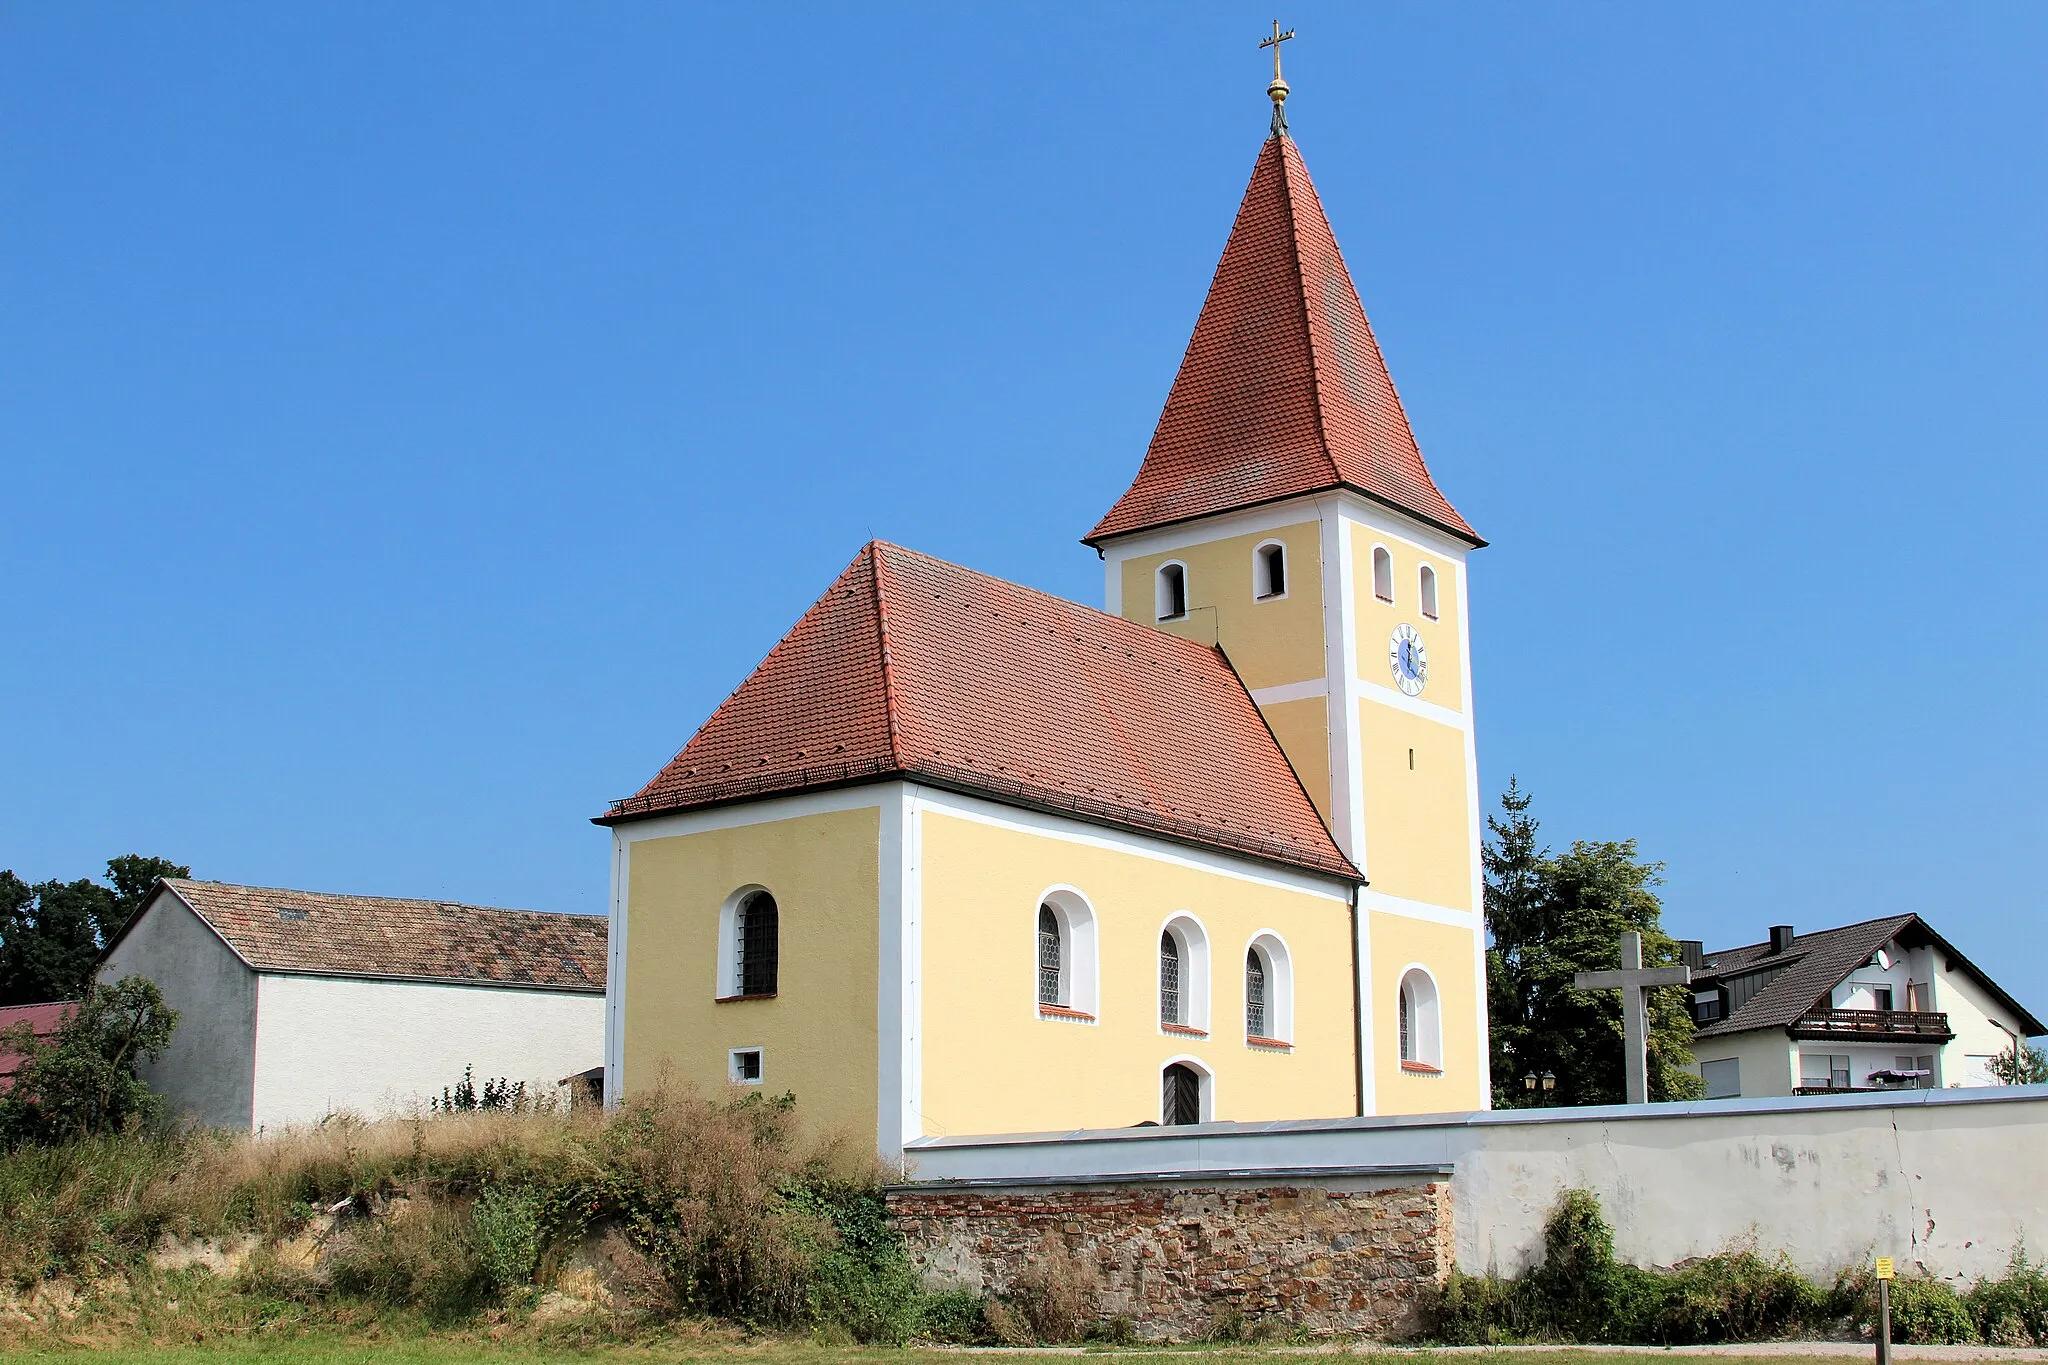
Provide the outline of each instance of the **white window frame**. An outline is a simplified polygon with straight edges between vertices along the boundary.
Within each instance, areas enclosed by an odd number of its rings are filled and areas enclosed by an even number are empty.
[[[1432,565],[1425,563],[1418,566],[1418,596],[1419,608],[1423,617],[1432,621],[1440,621],[1438,575]]]
[[[1177,1054],[1162,1061],[1155,1076],[1155,1089],[1158,1093],[1158,1122],[1165,1127],[1167,1116],[1164,1109],[1164,1094],[1163,1083],[1165,1070],[1176,1064],[1185,1065],[1199,1076],[1198,1123],[1210,1123],[1215,1121],[1216,1105],[1216,1078],[1213,1068],[1193,1054]]]
[[[1060,925],[1062,953],[1062,1001],[1055,1008],[1073,1011],[1090,1017],[1072,1022],[1096,1022],[1099,1018],[1099,977],[1096,915],[1089,900],[1076,888],[1061,883],[1045,890],[1031,903],[1028,921],[1030,932],[1030,997],[1033,1013],[1044,1017],[1037,997],[1038,923],[1040,907],[1050,907]]]
[[[1175,912],[1160,925],[1160,935],[1153,940],[1156,946],[1164,936],[1172,936],[1180,951],[1180,990],[1182,1013],[1181,1027],[1195,1029],[1206,1035],[1210,1030],[1210,982],[1209,937],[1202,922],[1190,912]],[[1155,985],[1154,1017],[1160,1033],[1167,1033],[1156,966],[1157,950],[1155,945]]]
[[[1392,550],[1384,543],[1376,543],[1372,548],[1370,559],[1373,592],[1375,599],[1389,605],[1394,605],[1394,571]]]
[[[1254,547],[1253,560],[1253,598],[1256,603],[1286,600],[1290,594],[1294,576],[1287,543],[1277,538],[1268,538]],[[1278,550],[1284,584],[1279,592],[1272,592],[1270,586],[1270,571],[1267,556],[1268,550]]]
[[[730,1084],[750,1086],[757,1086],[765,1084],[766,1073],[765,1060],[765,1048],[758,1045],[750,1045],[728,1049],[728,1080]],[[759,1059],[759,1075],[750,1079],[743,1076],[739,1059],[746,1054],[752,1054]]]
[[[1294,1007],[1291,953],[1283,937],[1272,929],[1261,929],[1247,942],[1244,956],[1255,950],[1261,952],[1265,970],[1266,1009],[1268,1033],[1264,1036],[1273,1042],[1292,1045],[1294,1037]],[[1248,1007],[1249,1001],[1243,998],[1245,983],[1240,969],[1240,1004]],[[1240,1021],[1246,1011],[1240,1009]]]
[[[731,892],[721,904],[718,921],[718,944],[714,999],[723,1000],[739,998],[741,994],[737,970],[738,948],[738,909],[745,900],[757,893],[766,893],[776,900],[778,912],[778,934],[782,902],[769,887],[758,884],[747,884]]]
[[[1185,562],[1178,560],[1166,560],[1155,569],[1155,618],[1160,621],[1183,620],[1191,611],[1190,573]],[[1170,614],[1167,609],[1171,604],[1170,596],[1167,586],[1167,572],[1170,568],[1178,570],[1180,583],[1181,611]]]
[[[1402,998],[1409,1002],[1411,1056],[1400,1056],[1399,1061],[1430,1068],[1440,1073],[1444,1070],[1441,1021],[1441,996],[1433,975],[1424,964],[1411,963],[1404,967],[1399,978],[1397,1006]]]

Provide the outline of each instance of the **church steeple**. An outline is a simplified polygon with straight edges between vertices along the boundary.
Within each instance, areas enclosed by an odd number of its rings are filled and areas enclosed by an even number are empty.
[[[1086,538],[1088,543],[1304,494],[1346,488],[1479,547],[1483,542],[1437,488],[1425,464],[1296,142],[1288,135],[1283,111],[1287,88],[1275,66],[1273,135],[1265,142],[1172,389],[1136,480]]]

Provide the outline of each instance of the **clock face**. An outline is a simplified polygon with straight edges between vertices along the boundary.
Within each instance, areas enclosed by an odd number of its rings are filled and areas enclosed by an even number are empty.
[[[1389,662],[1394,681],[1401,691],[1411,697],[1420,695],[1426,686],[1428,667],[1426,648],[1420,635],[1412,625],[1404,623],[1396,628],[1390,640],[1389,651]]]

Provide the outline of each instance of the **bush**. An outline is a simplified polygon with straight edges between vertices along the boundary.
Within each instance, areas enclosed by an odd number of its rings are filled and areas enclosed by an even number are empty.
[[[986,1315],[988,1302],[983,1296],[967,1291],[950,1291],[929,1294],[923,1297],[919,1310],[918,1336],[931,1342],[959,1345],[991,1344],[995,1338],[989,1329]]]
[[[1963,1298],[1978,1333],[1986,1343],[1998,1346],[2048,1346],[2048,1274],[2031,1261],[2023,1242],[2013,1250],[2006,1275],[1996,1280],[1980,1279]]]
[[[472,1224],[482,1266],[492,1283],[502,1292],[529,1286],[544,1245],[541,1197],[530,1189],[498,1187],[486,1190],[477,1200],[472,1210]]]
[[[138,1062],[155,1059],[169,1043],[179,1017],[149,979],[130,975],[111,985],[91,985],[50,1042],[37,1038],[27,1023],[0,1031],[0,1048],[22,1058],[4,1097],[0,1097],[0,1141],[10,1146],[55,1143],[134,1128],[159,1129],[166,1123],[166,1103],[135,1075]]]
[[[471,1210],[455,1203],[414,1197],[398,1210],[384,1217],[362,1219],[342,1238],[330,1261],[329,1280],[335,1293],[388,1306],[417,1309],[434,1321],[452,1321],[478,1309],[487,1301],[494,1286],[474,1237]]]
[[[1060,1239],[1048,1233],[1029,1265],[1012,1286],[1010,1299],[1033,1335],[1039,1342],[1070,1343],[1082,1341],[1096,1324],[1097,1277],[1092,1266],[1074,1256]]]

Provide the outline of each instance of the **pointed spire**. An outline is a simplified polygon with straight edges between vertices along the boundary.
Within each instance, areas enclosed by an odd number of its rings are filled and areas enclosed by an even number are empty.
[[[1346,488],[1478,546],[1484,543],[1437,488],[1426,465],[1296,143],[1279,120],[1263,148],[1138,477],[1084,541],[1092,545],[1111,537],[1320,491]]]

